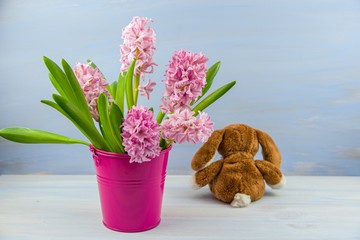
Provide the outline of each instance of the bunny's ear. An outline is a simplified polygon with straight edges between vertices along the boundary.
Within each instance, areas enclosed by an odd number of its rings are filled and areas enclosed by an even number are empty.
[[[200,149],[196,152],[192,160],[191,164],[192,170],[197,171],[205,167],[210,160],[214,157],[219,146],[222,141],[224,132],[224,130],[215,130],[209,138],[207,142],[202,145]]]
[[[256,130],[258,140],[262,148],[262,153],[264,160],[268,161],[272,163],[279,168],[281,168],[280,167],[282,160],[281,155],[275,143],[271,137],[266,133],[259,130]]]

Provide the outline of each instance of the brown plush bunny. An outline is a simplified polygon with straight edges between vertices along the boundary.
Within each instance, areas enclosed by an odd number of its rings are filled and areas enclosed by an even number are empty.
[[[196,187],[200,188],[208,184],[212,192],[216,198],[224,202],[229,203],[234,207],[244,207],[249,205],[251,201],[255,201],[259,199],[264,195],[265,189],[264,180],[272,188],[279,188],[283,186],[286,181],[280,169],[282,159],[279,151],[276,145],[270,136],[264,132],[243,124],[234,124],[228,126],[221,130],[215,130],[206,143],[197,151],[192,160],[191,165],[192,169],[196,172],[193,179]],[[262,148],[262,153],[264,160],[254,160],[254,157],[258,151],[259,147],[259,142]],[[209,165],[217,150],[222,155],[223,159],[213,162]]]

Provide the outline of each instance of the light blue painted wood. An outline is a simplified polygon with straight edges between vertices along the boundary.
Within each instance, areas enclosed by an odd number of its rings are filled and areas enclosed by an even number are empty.
[[[0,2],[0,101],[0,128],[11,126],[27,126],[56,132],[75,137],[82,137],[70,123],[51,109],[39,103],[40,99],[50,99],[53,91],[41,59],[45,55],[59,62],[61,58],[66,58],[71,64],[91,58],[100,67],[110,81],[116,78],[120,69],[119,52],[121,29],[136,15],[146,16],[155,19],[153,26],[157,34],[157,50],[154,61],[159,65],[149,78],[159,83],[151,101],[147,105],[157,107],[162,92],[161,83],[166,66],[173,52],[183,48],[187,50],[203,52],[210,60],[210,64],[222,60],[222,66],[217,78],[216,86],[232,80],[239,81],[233,91],[207,110],[219,129],[229,124],[243,122],[270,133],[278,144],[284,158],[283,171],[289,175],[360,175],[360,61],[360,4],[357,0],[303,1],[252,1],[248,0],[240,1],[131,1],[15,1],[5,0]],[[90,153],[82,146],[33,146],[14,144],[0,138],[0,173],[59,173],[66,174],[94,172]],[[169,173],[190,173],[190,158],[200,145],[176,145],[170,154]]]
[[[68,176],[2,175],[0,179],[0,240],[31,239],[173,239],[282,239],[286,240],[291,239],[338,239],[355,240],[360,238],[360,209],[359,205],[360,197],[360,177],[289,176],[285,189],[273,190],[268,189],[264,197],[245,208],[233,208],[214,199],[207,187],[196,191],[190,188],[190,176],[167,176],[164,194],[161,225],[150,231],[129,234],[112,231],[104,227],[101,222],[102,218],[96,183],[96,177],[76,175]]]

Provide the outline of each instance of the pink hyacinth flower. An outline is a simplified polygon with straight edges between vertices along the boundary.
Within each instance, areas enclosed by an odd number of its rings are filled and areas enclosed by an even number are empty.
[[[113,102],[112,97],[106,87],[109,84],[104,77],[98,68],[92,68],[90,63],[84,64],[79,62],[74,68],[74,72],[79,83],[83,91],[84,95],[89,107],[92,117],[97,121],[99,121],[99,116],[97,108],[97,99],[101,93],[105,93],[107,95],[109,102]]]
[[[165,73],[166,79],[163,81],[166,87],[162,101],[161,108],[163,112],[170,113],[179,108],[190,108],[190,103],[202,95],[202,89],[206,83],[206,71],[207,73],[206,62],[209,60],[201,53],[186,52],[182,49],[179,51],[174,53],[169,63],[168,68]]]
[[[121,70],[123,72],[127,71],[131,63],[135,59],[137,59],[134,74],[140,74],[143,78],[145,73],[153,73],[153,67],[157,65],[152,61],[153,54],[156,48],[155,47],[156,36],[154,30],[149,26],[145,26],[154,20],[143,17],[136,16],[132,20],[122,31],[122,38],[124,41],[122,45],[120,46],[121,60],[122,65]]]
[[[213,128],[214,124],[211,120],[210,116],[206,113],[204,112],[200,112],[199,115],[198,119],[195,122],[193,126],[193,138],[195,142],[206,142],[214,130]]]
[[[168,119],[164,120],[161,125],[161,134],[164,139],[173,141],[177,143],[189,142],[191,143],[206,142],[209,137],[214,130],[212,125],[214,125],[209,116],[205,113],[200,113],[198,118],[194,117],[194,112],[190,111],[192,110],[184,109],[182,110],[178,109],[173,113],[168,115]]]
[[[153,116],[153,112],[149,110],[144,106],[138,105],[140,106],[133,106],[133,108],[129,110],[125,119],[122,125],[122,132],[123,144],[129,156],[131,157],[130,162],[136,162],[140,163],[143,162],[150,161],[154,158],[160,155],[161,148],[159,147],[160,141],[160,128]]]
[[[147,84],[143,85],[140,85],[138,88],[138,89],[140,93],[140,95],[145,96],[149,101],[150,97],[150,93],[153,91],[153,87],[154,88],[156,84],[155,82],[150,82],[152,81],[148,80]]]

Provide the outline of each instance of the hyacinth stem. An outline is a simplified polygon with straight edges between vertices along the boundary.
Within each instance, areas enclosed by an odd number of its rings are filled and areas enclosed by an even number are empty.
[[[174,142],[174,140],[166,140],[162,138],[161,138],[160,142],[160,146],[162,150],[169,148]]]
[[[163,149],[166,149],[171,146],[174,142],[174,140],[167,140],[166,142],[165,140],[165,145]]]
[[[163,113],[160,109],[160,111],[157,116],[156,119],[156,120],[159,125],[162,121],[165,115],[165,113]]]
[[[140,81],[140,74],[136,74],[134,78],[134,84],[133,93],[134,99],[134,103],[135,107],[137,105],[138,95],[138,89]]]

